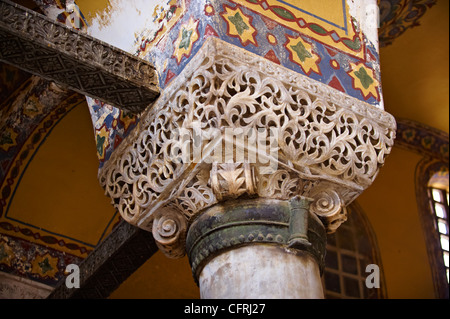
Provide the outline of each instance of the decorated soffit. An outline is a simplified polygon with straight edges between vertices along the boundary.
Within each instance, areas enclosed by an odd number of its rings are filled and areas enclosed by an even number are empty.
[[[55,164],[54,169],[65,163],[57,163],[71,154],[64,154],[76,138],[84,135],[83,141],[91,141],[91,123],[87,123],[88,131],[82,134],[76,130],[81,127],[79,122],[82,108],[87,108],[85,96],[65,90],[52,83],[31,75],[14,67],[1,63],[0,68],[0,271],[42,283],[49,286],[55,286],[64,275],[66,264],[79,264],[113,228],[119,220],[96,182],[95,185],[101,198],[92,204],[101,210],[92,225],[76,223],[79,225],[74,227],[73,221],[82,218],[84,209],[79,209],[72,215],[73,210],[70,206],[63,212],[59,211],[58,217],[54,218],[51,207],[57,202],[74,200],[73,193],[66,192],[78,182],[74,179],[68,187],[56,179],[58,172],[52,177],[44,174],[46,165],[42,163],[50,159]],[[41,13],[49,9],[57,9],[55,19],[63,23],[69,23],[70,14],[61,9],[64,5],[64,1],[56,1],[57,5],[51,8],[51,1],[24,1],[15,2]],[[71,163],[64,172],[66,176],[87,167],[84,163],[79,167]],[[84,186],[78,185],[79,189],[94,193],[88,184]],[[86,230],[93,228],[97,229],[86,237]],[[96,181],[95,168],[90,174]],[[60,227],[72,219],[72,224]],[[31,176],[38,176],[35,180],[30,182]],[[52,192],[40,191],[53,188]],[[77,148],[77,153],[86,153]],[[57,194],[57,189],[66,190]],[[94,146],[89,152],[96,151]],[[81,160],[78,165],[85,162]],[[86,195],[85,200],[91,196]],[[44,184],[38,185],[45,180]]]
[[[440,160],[447,163],[449,162],[449,137],[448,133],[442,131],[418,122],[406,119],[401,119],[397,118],[397,131],[395,145],[409,150],[425,157]]]
[[[395,39],[403,34],[407,30],[420,25],[420,20],[426,12],[426,11],[437,3],[437,0],[379,0],[378,2],[380,10],[380,22],[379,35],[380,47],[384,47],[392,44]]]
[[[70,207],[66,207],[63,212],[51,208],[57,204],[70,203],[74,193],[81,194],[90,188],[89,183],[84,185],[76,180],[76,170],[89,171],[95,181],[95,170],[87,170],[88,166],[83,159],[74,164],[74,155],[67,153],[74,141],[83,136],[83,143],[93,146],[85,151],[77,147],[76,154],[94,153],[95,149],[92,142],[88,111],[85,118],[87,131],[76,131],[82,127],[79,116],[81,109],[87,107],[84,96],[64,91],[50,83],[33,76],[26,80],[17,90],[13,92],[1,110],[0,133],[0,271],[16,275],[54,286],[64,274],[65,266],[70,263],[78,263],[85,258],[112,228],[118,219],[104,197],[98,184],[94,184],[101,196],[97,202],[104,202],[104,206],[94,203],[88,206],[99,208],[95,219],[99,222],[96,227],[104,227],[97,238],[87,240],[83,229],[92,229],[88,221],[94,221],[87,215],[83,224],[75,222],[88,213],[89,209],[81,208],[74,210]],[[70,185],[65,185],[64,178],[69,174],[73,176]],[[70,220],[77,223],[61,227]],[[86,202],[90,196],[83,195]],[[50,168],[45,162],[53,163]],[[46,167],[52,171],[47,173]],[[73,187],[78,184],[78,189]]]

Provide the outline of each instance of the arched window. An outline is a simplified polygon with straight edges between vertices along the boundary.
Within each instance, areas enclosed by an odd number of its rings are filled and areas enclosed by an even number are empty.
[[[324,273],[322,277],[324,289],[325,298],[330,299],[373,299],[386,298],[386,293],[381,262],[376,238],[370,224],[360,206],[355,202],[347,207],[348,220],[339,227],[336,233],[328,236],[327,241],[327,248]],[[380,288],[368,288],[366,285],[366,279],[369,273],[366,273],[366,267],[371,264],[375,264],[379,267],[380,279]]]
[[[418,154],[423,157],[416,167],[415,176],[415,189],[419,216],[425,238],[436,298],[449,298],[448,265],[448,196],[449,138],[448,133],[414,121],[396,118],[397,124],[396,145]]]
[[[428,195],[434,219],[434,230],[438,233],[442,256],[444,263],[445,271],[447,279],[447,284],[449,281],[449,179],[448,181],[449,175],[448,171],[439,171],[432,176],[428,184]]]
[[[436,297],[441,298],[449,298],[449,210],[449,172],[447,163],[437,160],[425,159],[418,164],[416,171],[416,193],[420,218],[426,242],[428,255],[431,268]]]

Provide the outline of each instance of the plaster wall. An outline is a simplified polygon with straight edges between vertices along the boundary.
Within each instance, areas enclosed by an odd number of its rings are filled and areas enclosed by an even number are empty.
[[[386,281],[388,298],[396,299],[423,298],[435,298],[430,266],[422,228],[420,222],[414,183],[414,173],[421,156],[406,150],[394,148],[388,160],[375,181],[357,200],[365,212],[372,226],[377,237]]]

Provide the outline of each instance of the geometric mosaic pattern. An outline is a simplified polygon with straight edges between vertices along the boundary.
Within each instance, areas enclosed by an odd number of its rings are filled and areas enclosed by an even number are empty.
[[[74,263],[79,264],[83,259],[76,256],[50,247],[44,244],[33,244],[26,240],[0,233],[0,271],[29,279],[51,286],[55,286],[64,276],[66,265]]]
[[[156,68],[161,89],[165,88],[181,71],[198,51],[208,37],[217,37],[233,45],[244,49],[326,84],[347,94],[378,107],[381,97],[381,89],[377,49],[372,45],[363,39],[363,35],[349,19],[339,27],[315,18],[313,14],[305,14],[282,1],[267,0],[229,0],[205,2],[197,0],[191,0],[189,6],[185,6],[185,0],[170,1],[178,21],[173,16],[170,21],[171,29],[166,29],[166,35],[162,38],[149,39],[139,38],[135,44],[140,57],[149,61]],[[355,71],[362,76],[351,76],[354,69],[350,63],[359,66]],[[195,32],[187,32],[194,21],[196,25]],[[340,7],[344,17],[347,13],[348,7]],[[363,65],[363,74],[358,73]],[[180,43],[180,35],[184,37]],[[293,2],[300,5],[298,0]],[[187,52],[183,56],[180,52]]]
[[[449,163],[449,137],[448,133],[439,130],[421,123],[410,120],[402,119],[396,119],[397,123],[397,131],[395,145],[405,148],[418,154],[427,157],[440,160]]]

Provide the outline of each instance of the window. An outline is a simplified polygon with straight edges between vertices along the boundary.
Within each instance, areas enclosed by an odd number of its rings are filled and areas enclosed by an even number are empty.
[[[416,169],[416,194],[419,214],[426,243],[436,297],[439,298],[449,298],[449,194],[449,175],[448,162],[435,159],[424,158],[418,165]]]
[[[449,137],[448,133],[418,122],[404,119],[396,118],[397,124],[396,145],[423,157],[416,167],[415,176],[415,188],[418,212],[426,244],[436,298],[449,298],[448,265],[448,193],[449,150]]]
[[[380,277],[380,288],[374,288],[370,289],[366,287],[365,280],[369,274],[365,272],[367,264],[377,264],[380,268],[380,274],[383,273],[375,236],[370,225],[363,212],[357,203],[353,203],[347,207],[348,216],[348,220],[340,226],[334,234],[328,236],[327,241],[327,248],[325,260],[325,267],[322,279],[324,287],[325,298],[330,299],[372,299],[385,298],[386,295],[384,281]]]
[[[437,233],[441,250],[441,255],[443,260],[447,281],[449,284],[449,195],[448,172],[442,172],[442,171],[434,174],[431,178],[428,184],[428,195],[434,222],[434,230]]]

